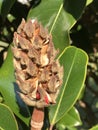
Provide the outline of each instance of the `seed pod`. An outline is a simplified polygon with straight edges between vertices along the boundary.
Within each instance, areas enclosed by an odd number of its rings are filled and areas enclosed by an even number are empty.
[[[16,81],[21,91],[20,93],[19,91],[20,96],[24,102],[28,105],[33,106],[35,107],[32,115],[31,122],[31,130],[41,130],[42,126],[43,126],[44,114],[44,107],[46,107],[52,104],[56,104],[56,99],[58,95],[60,87],[62,84],[63,72],[63,68],[64,67],[60,66],[59,61],[55,59],[56,55],[58,54],[58,50],[55,50],[52,40],[52,36],[50,35],[46,29],[44,29],[42,25],[36,20],[30,20],[27,22],[23,19],[17,30],[18,31],[14,33],[14,40],[13,38],[14,45],[12,48],[13,53],[14,57],[14,64]]]
[[[58,52],[59,51],[55,50],[52,40],[52,36],[49,34],[48,33],[47,29],[43,29],[45,28],[36,20],[28,20],[26,23],[24,19],[23,19],[17,30],[18,31],[14,33],[14,38],[13,40],[14,44],[12,48],[13,53],[14,57],[14,65],[15,71],[16,81],[20,89],[21,90],[20,95],[23,100],[27,105],[34,106],[38,108],[42,108],[56,103],[56,98],[59,92],[60,87],[62,84],[63,72],[63,68],[64,67],[60,66],[59,61],[55,59],[56,56]]]

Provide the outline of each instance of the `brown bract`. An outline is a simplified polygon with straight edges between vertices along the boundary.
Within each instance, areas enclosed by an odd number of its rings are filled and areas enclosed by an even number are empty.
[[[59,61],[55,59],[56,55],[57,55],[58,51],[55,50],[52,40],[52,36],[50,35],[46,29],[44,29],[42,25],[36,20],[28,20],[26,23],[24,19],[23,19],[17,30],[18,31],[14,33],[14,40],[13,38],[14,45],[12,48],[12,49],[14,56],[14,64],[16,81],[21,91],[21,93],[19,93],[21,97],[26,104],[31,106],[35,106],[39,108],[49,106],[50,104],[54,104],[56,103],[56,99],[59,92],[60,87],[62,83],[63,73],[63,67],[60,66]]]

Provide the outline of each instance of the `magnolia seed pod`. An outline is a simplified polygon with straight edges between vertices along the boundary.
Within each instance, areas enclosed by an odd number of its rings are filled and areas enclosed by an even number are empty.
[[[42,126],[43,126],[44,114],[44,107],[48,107],[48,106],[56,103],[56,99],[58,95],[60,88],[62,84],[63,74],[63,67],[61,66],[60,65],[58,60],[56,60],[56,57],[58,53],[58,50],[55,50],[52,40],[52,36],[48,33],[47,29],[43,29],[45,28],[35,19],[36,20],[28,20],[26,23],[24,19],[22,19],[22,21],[17,30],[18,31],[14,33],[13,43],[14,42],[12,49],[14,57],[13,61],[14,64],[16,81],[21,91],[19,92],[18,92],[20,96],[25,103],[30,106],[34,106],[35,107],[32,115],[31,124],[31,130],[41,130]]]

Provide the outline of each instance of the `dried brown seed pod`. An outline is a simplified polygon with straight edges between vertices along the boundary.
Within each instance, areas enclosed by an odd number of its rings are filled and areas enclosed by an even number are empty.
[[[44,107],[46,107],[52,104],[56,104],[56,99],[59,92],[59,90],[62,84],[63,72],[63,68],[64,67],[60,66],[59,61],[55,59],[57,54],[58,54],[58,50],[55,50],[52,40],[52,37],[44,27],[36,20],[28,20],[26,23],[24,19],[23,19],[17,30],[18,31],[14,33],[14,40],[13,38],[14,45],[12,49],[14,56],[14,64],[16,81],[21,91],[20,93],[19,91],[20,96],[26,104],[31,106],[35,106],[31,121],[31,130],[41,130],[43,124],[44,114]]]
[[[36,20],[28,20],[28,22],[24,22],[26,21],[23,19],[17,30],[18,31],[14,33],[14,40],[13,38],[14,45],[12,49],[13,50],[14,58],[14,63],[16,80],[17,84],[18,84],[21,91],[20,95],[23,100],[26,104],[31,106],[35,106],[38,108],[49,106],[51,104],[57,103],[56,102],[56,98],[58,94],[59,90],[60,87],[62,83],[63,71],[63,67],[61,67],[58,60],[55,60],[56,54],[57,56],[58,51],[55,50],[52,40],[52,36],[50,35],[46,29],[44,29],[42,25]],[[38,93],[39,95],[40,98],[38,98]]]

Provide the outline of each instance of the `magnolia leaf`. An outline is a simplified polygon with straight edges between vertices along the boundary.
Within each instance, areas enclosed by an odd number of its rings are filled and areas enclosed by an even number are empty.
[[[61,53],[63,49],[70,44],[69,33],[70,28],[76,23],[76,21],[80,16],[85,6],[86,2],[86,0],[74,0],[76,1],[68,0],[42,0],[39,5],[34,8],[32,7],[28,15],[28,19],[31,18],[31,19],[35,19],[35,18],[43,24],[49,31],[52,35],[53,41],[56,48],[59,48],[59,50]]]
[[[18,130],[18,126],[13,113],[9,107],[5,105],[0,103],[0,130]]]
[[[71,127],[81,125],[81,122],[79,114],[76,108],[74,107],[72,107],[71,110],[67,111],[69,112],[67,113],[63,116],[59,122],[57,122],[58,127],[59,126],[63,126],[63,128],[66,128],[68,126],[69,127],[70,126]]]
[[[61,88],[61,90],[57,99],[57,101],[56,105],[50,107],[49,115],[50,117],[50,121],[52,125],[53,125],[63,117],[72,107],[74,105],[80,94],[82,89],[83,89],[85,79],[86,75],[87,64],[88,58],[86,53],[82,50],[75,47],[71,47],[73,46],[66,48],[64,53],[62,54],[64,55],[60,55],[59,58],[61,63],[64,67],[64,75],[63,84]]]
[[[8,53],[8,55],[5,61],[4,62],[3,66],[0,69],[0,93],[2,94],[4,102],[3,103],[10,107],[13,112],[23,121],[28,125],[29,125],[29,121],[30,117],[29,111],[27,107],[23,102],[17,93],[18,90],[19,92],[18,87],[15,83],[14,72],[13,64],[12,61],[13,63],[13,58],[11,50],[11,48],[9,48]]]

